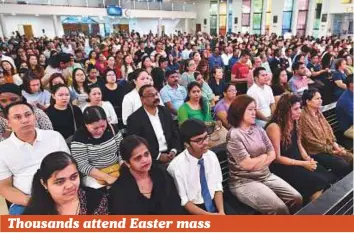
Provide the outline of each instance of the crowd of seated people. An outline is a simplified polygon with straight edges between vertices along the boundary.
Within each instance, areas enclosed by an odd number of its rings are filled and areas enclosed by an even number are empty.
[[[353,141],[353,38],[341,39],[335,36],[318,38],[293,36],[286,39],[282,36],[233,33],[223,36],[212,36],[205,33],[164,35],[142,34],[132,32],[106,36],[90,36],[25,38],[20,36],[0,39],[0,195],[6,199],[10,214],[43,214],[76,215],[97,214],[178,214],[221,215],[234,213],[227,202],[237,200],[262,214],[293,214],[307,203],[315,200],[333,184],[349,174],[353,168],[353,149],[342,146],[322,111],[322,105],[334,104],[341,136]],[[212,152],[217,147],[225,151],[229,170],[227,187],[223,182],[223,175],[217,153]],[[232,195],[225,201],[223,193],[228,190]]]

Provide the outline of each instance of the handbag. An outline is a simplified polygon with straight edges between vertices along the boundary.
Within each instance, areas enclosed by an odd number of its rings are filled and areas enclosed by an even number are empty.
[[[207,122],[206,125],[207,132],[209,136],[209,142],[208,144],[209,148],[212,148],[220,145],[225,143],[226,141],[226,137],[228,132],[227,129],[222,126],[220,126],[214,122]]]
[[[117,163],[112,165],[111,165],[105,168],[99,169],[101,171],[111,176],[118,178],[120,174],[119,171],[120,167],[119,163]],[[108,123],[108,125],[111,129],[114,137],[116,134],[112,125]],[[103,185],[107,185],[105,181],[96,179],[99,184]]]

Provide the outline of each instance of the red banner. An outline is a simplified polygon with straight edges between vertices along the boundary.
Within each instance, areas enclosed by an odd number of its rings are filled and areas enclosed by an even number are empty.
[[[114,216],[110,216],[1,216],[1,232],[8,232],[87,232],[123,232],[140,232],[231,232],[237,231],[248,232],[347,232],[354,231],[354,216]]]

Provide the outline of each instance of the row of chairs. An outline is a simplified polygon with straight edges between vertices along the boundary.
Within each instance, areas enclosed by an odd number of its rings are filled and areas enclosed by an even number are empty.
[[[235,197],[230,193],[228,186],[229,172],[226,148],[225,144],[216,147],[211,149],[218,157],[222,172],[223,178],[224,197],[224,201],[228,207],[231,207],[231,211],[235,214],[249,215],[260,214],[259,212],[248,206],[242,203]],[[337,118],[335,109],[336,105],[336,102],[322,107],[322,111],[327,120],[331,126],[337,139],[338,144],[342,145],[344,147],[349,150],[353,150],[353,140],[345,137],[339,127],[338,119]],[[353,194],[349,194],[347,198],[342,200],[344,201],[346,207],[351,204],[349,203],[353,203]],[[332,187],[325,192],[333,192]],[[352,178],[352,173],[347,176]],[[350,213],[350,210],[346,211]],[[351,185],[353,182],[351,180]],[[350,186],[353,187],[353,185]],[[353,188],[350,189],[353,190]]]

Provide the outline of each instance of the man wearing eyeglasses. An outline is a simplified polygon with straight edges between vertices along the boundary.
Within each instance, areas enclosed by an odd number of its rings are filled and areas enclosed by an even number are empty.
[[[148,141],[150,150],[153,160],[163,164],[169,163],[174,158],[181,146],[176,126],[173,121],[170,111],[166,107],[159,105],[160,101],[158,91],[151,85],[144,85],[139,89],[139,93],[141,100],[143,106],[128,117],[127,124],[127,130],[129,135],[135,134],[144,138]]]
[[[223,197],[222,177],[221,168],[218,160],[216,154],[208,149],[209,136],[206,129],[204,122],[196,119],[188,119],[180,127],[181,140],[185,143],[186,149],[175,158],[169,165],[167,170],[173,178],[181,199],[181,205],[185,208],[188,213],[198,215],[225,215]]]

